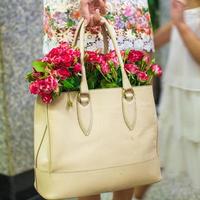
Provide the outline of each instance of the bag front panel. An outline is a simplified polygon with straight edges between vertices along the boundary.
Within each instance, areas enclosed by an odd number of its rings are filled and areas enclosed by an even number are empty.
[[[76,101],[77,93],[75,92],[70,93],[70,99],[73,103],[72,108],[67,108],[67,102],[69,99],[69,94],[64,94],[52,104],[48,106],[48,132],[50,143],[50,160],[46,159],[48,163],[46,165],[43,161],[43,166],[48,166],[51,171],[58,172],[73,172],[80,171],[95,170],[142,162],[150,160],[157,156],[157,123],[154,102],[152,93],[152,89],[149,85],[148,87],[138,87],[134,88],[137,105],[136,109],[137,115],[136,125],[133,131],[130,131],[125,124],[122,111],[122,91],[120,88],[112,89],[94,90],[90,91],[92,106],[92,130],[89,136],[85,136],[79,126],[77,115]],[[45,148],[49,148],[47,144]]]

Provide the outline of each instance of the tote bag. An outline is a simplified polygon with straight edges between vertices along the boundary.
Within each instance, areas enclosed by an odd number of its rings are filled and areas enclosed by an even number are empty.
[[[103,18],[102,19],[110,36],[121,66],[122,80],[123,87],[119,88],[88,90],[86,74],[84,64],[84,42],[85,26],[83,20],[80,22],[76,36],[76,40],[80,34],[80,45],[82,69],[82,79],[79,92],[65,92],[52,103],[46,106],[39,97],[35,102],[34,129],[35,169],[35,186],[38,192],[46,199],[62,199],[74,197],[88,196],[104,192],[121,190],[157,182],[161,179],[159,158],[158,154],[157,119],[152,90],[152,86],[144,86],[132,87],[126,74],[122,58],[118,47],[114,30],[112,26]],[[69,109],[66,105],[69,97],[73,104]]]

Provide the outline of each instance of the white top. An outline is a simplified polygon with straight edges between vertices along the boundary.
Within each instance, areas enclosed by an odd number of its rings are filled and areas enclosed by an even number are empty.
[[[149,12],[147,0],[107,0],[108,11],[105,16],[108,20],[114,27],[117,34],[117,39],[120,49],[124,49],[131,48],[139,50],[144,50],[148,52],[154,51],[153,36],[152,26]],[[75,31],[78,23],[80,19],[79,4],[79,0],[44,0],[44,53],[46,53],[61,42],[67,42],[71,44],[73,40]],[[88,30],[86,35],[87,39],[87,43],[86,48],[90,50],[101,50],[103,46],[102,41],[102,37],[100,33],[93,33]],[[112,48],[112,45],[109,46]]]
[[[173,27],[171,38],[171,42],[170,46],[169,55],[168,61],[165,74],[164,76],[164,80],[165,84],[169,85],[183,89],[195,91],[200,91],[200,64],[199,64],[195,61],[186,47],[181,37],[179,32],[176,27]],[[185,11],[184,15],[186,24],[190,27],[193,32],[200,38],[200,6],[199,8],[191,9]],[[199,55],[200,57],[200,53],[199,51]]]

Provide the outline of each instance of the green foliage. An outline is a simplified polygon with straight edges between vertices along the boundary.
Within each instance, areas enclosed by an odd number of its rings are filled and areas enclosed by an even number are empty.
[[[65,80],[61,81],[61,85],[63,85],[62,90],[63,91],[75,90],[79,90],[80,84],[80,79],[81,81],[80,77],[76,76],[72,76],[74,77],[71,77]]]
[[[159,27],[159,0],[148,0],[150,13],[151,15],[151,19],[153,27],[154,31],[155,30]]]
[[[45,72],[45,68],[47,65],[47,63],[45,62],[39,61],[35,61],[31,63],[33,64],[32,65],[36,71],[37,72]]]

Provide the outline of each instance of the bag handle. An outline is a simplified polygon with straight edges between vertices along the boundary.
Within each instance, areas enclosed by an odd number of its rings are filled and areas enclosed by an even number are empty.
[[[85,66],[85,59],[84,61],[85,55],[85,37],[86,25],[85,27],[86,22],[83,18],[78,25],[73,44],[75,46],[77,43],[78,37],[80,34],[80,58],[82,69],[82,77],[80,87],[80,92],[78,96],[77,103],[78,120],[81,128],[85,135],[89,135],[90,131],[92,127],[92,112],[90,96],[87,82]],[[101,19],[110,36],[119,61],[121,67],[120,67],[122,75],[122,86],[123,90],[122,97],[122,103],[124,119],[127,126],[130,130],[133,130],[136,119],[136,113],[135,111],[136,107],[136,103],[134,95],[134,91],[131,85],[127,75],[125,71],[125,69],[122,57],[117,43],[115,30],[114,29],[104,17],[101,17]]]
[[[102,32],[103,40],[104,48],[104,52],[105,54],[108,53],[109,49],[108,35],[108,31],[107,33],[105,26],[102,26]],[[83,17],[78,24],[74,37],[74,39],[72,43],[72,47],[76,47],[78,42],[79,34],[80,36],[80,31],[81,27],[84,22],[84,21]]]
[[[127,75],[125,71],[125,69],[122,57],[116,40],[116,34],[114,29],[104,17],[101,17],[101,21],[104,23],[103,27],[102,31],[103,29],[104,44],[105,44],[107,40],[106,36],[107,37],[106,29],[107,29],[113,44],[115,50],[121,67],[120,67],[122,75],[122,86],[126,96],[128,97],[129,99],[131,94],[127,94],[130,93],[134,93],[131,85]],[[88,87],[87,84],[86,73],[84,64],[85,50],[85,33],[86,29],[85,24],[86,23],[82,18],[78,25],[75,35],[73,46],[76,46],[78,39],[79,34],[80,36],[80,50],[81,56],[82,74],[82,78],[80,90],[80,93],[85,93],[83,94],[89,93]],[[106,45],[106,52],[108,48],[108,45]]]

